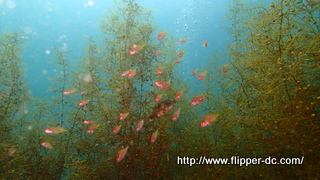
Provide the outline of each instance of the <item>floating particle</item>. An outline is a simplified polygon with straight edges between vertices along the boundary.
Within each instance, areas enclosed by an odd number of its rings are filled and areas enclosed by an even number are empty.
[[[16,7],[16,3],[13,1],[7,1],[6,5],[8,9],[9,8],[10,9],[14,9]]]
[[[94,5],[94,2],[92,1],[88,1],[87,5],[88,4],[90,6]]]
[[[87,83],[91,83],[92,81],[92,76],[90,74],[86,74],[83,76],[83,80]]]
[[[46,70],[42,70],[43,75],[44,74],[47,74],[49,72]]]
[[[32,33],[32,28],[30,27],[24,27],[23,30],[26,34],[28,34]]]
[[[14,148],[10,148],[8,152],[9,157],[10,156],[14,156],[14,155],[16,151],[16,149]]]
[[[30,112],[26,109],[24,109],[23,112],[24,114],[28,114]]]
[[[45,52],[47,55],[51,53],[51,51],[47,49]],[[53,71],[56,72],[56,71],[57,70]]]

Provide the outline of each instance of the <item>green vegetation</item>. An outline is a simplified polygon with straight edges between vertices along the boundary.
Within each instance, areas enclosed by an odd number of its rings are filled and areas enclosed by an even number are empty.
[[[319,124],[320,96],[319,69],[320,47],[319,22],[315,7],[307,7],[299,0],[275,2],[268,6],[250,7],[239,0],[233,0],[230,4],[232,27],[230,31],[234,37],[234,42],[229,45],[227,70],[222,73],[217,57],[212,60],[203,82],[205,101],[196,107],[189,105],[194,94],[190,94],[188,86],[176,72],[175,61],[177,57],[176,47],[177,41],[168,36],[161,40],[156,40],[157,32],[153,26],[151,14],[133,0],[120,0],[115,3],[115,7],[101,23],[101,29],[104,34],[102,40],[88,39],[84,58],[76,65],[71,65],[68,57],[70,53],[56,50],[57,69],[62,72],[56,77],[51,79],[53,84],[49,91],[55,95],[44,99],[31,99],[28,94],[27,85],[24,80],[23,64],[19,57],[23,47],[22,40],[18,33],[0,35],[0,140],[0,179],[176,179],[180,178],[197,179],[302,179],[319,177],[319,139],[320,129]],[[233,156],[248,157],[300,158],[304,156],[303,165],[268,165],[264,164],[244,166],[234,165],[177,165],[177,156],[229,158]],[[218,121],[204,128],[198,127],[203,114],[220,113]],[[156,86],[154,81],[171,82],[167,91]],[[172,121],[173,113],[181,107],[181,113],[178,121]],[[127,146],[127,153],[122,160],[116,155]],[[137,123],[143,120],[144,124],[140,131],[136,130]],[[177,91],[184,91],[181,99],[175,99]],[[161,102],[154,102],[155,96],[162,94]],[[121,128],[116,134],[112,131],[120,124]],[[85,124],[83,120],[93,120],[93,124]],[[157,75],[157,69],[162,67],[162,75]],[[157,139],[152,143],[151,136],[157,134]],[[156,56],[156,51],[162,51],[161,56]],[[44,129],[48,132],[53,131],[58,133],[45,133]],[[124,113],[128,116],[120,120]],[[173,108],[167,112],[173,104]]]

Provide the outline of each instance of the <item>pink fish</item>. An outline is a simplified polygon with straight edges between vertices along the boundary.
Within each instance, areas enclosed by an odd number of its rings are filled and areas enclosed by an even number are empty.
[[[208,42],[207,41],[203,41],[203,46],[206,47],[208,46]]]
[[[179,57],[183,57],[185,52],[183,49],[181,52],[180,50],[177,56]]]
[[[131,69],[128,71],[128,75],[126,75],[130,78],[134,77],[136,73],[136,69]]]
[[[98,128],[100,126],[96,124],[93,124],[89,126],[88,129],[89,130],[94,130]]]
[[[175,63],[177,64],[182,62],[184,60],[180,59],[176,59]]]
[[[192,101],[190,103],[191,106],[195,106],[198,105],[205,100],[205,96],[201,95],[194,95]]]
[[[125,113],[120,113],[119,121],[120,120],[124,120],[129,114],[129,112]]]
[[[130,49],[129,54],[132,55],[137,53],[141,51],[145,45],[139,45],[133,44],[131,48]]]
[[[158,67],[157,74],[160,75],[162,74],[162,67],[160,67],[162,66]]]
[[[177,43],[179,44],[183,44],[191,38],[184,38],[186,39],[182,39]]]
[[[140,131],[142,128],[144,124],[144,122],[145,121],[141,120],[137,123],[136,130],[136,131]]]
[[[158,34],[158,38],[156,39],[160,40],[164,39],[166,36],[168,32],[167,31],[163,31]]]
[[[65,132],[67,131],[62,127],[50,127],[52,128],[48,128],[44,130],[44,132],[49,134],[53,134]]]
[[[173,116],[172,119],[174,121],[176,121],[179,117],[181,108],[179,108],[179,109],[175,111]]]
[[[91,99],[83,99],[85,100],[81,100],[78,105],[81,106],[83,106],[87,104],[90,100]]]
[[[41,145],[46,148],[51,149],[53,149],[53,147],[50,142],[42,142]]]
[[[155,102],[159,102],[161,100],[162,96],[162,94],[159,94],[159,96],[158,94],[154,100]]]
[[[155,56],[160,56],[163,52],[159,50],[157,52],[156,50]]]
[[[158,130],[154,132],[151,137],[150,142],[153,143],[156,141],[158,134]]]
[[[115,127],[112,132],[116,134],[120,131],[121,127],[121,125],[119,125]]]
[[[196,69],[192,71],[191,74],[193,76],[196,74],[198,69]]]
[[[69,90],[65,90],[63,93],[63,95],[68,95],[73,93],[77,90],[75,89],[67,89]]]
[[[121,162],[124,158],[126,154],[129,147],[128,145],[127,147],[122,149],[118,151],[118,154],[116,158],[116,162]]]
[[[128,70],[122,73],[121,75],[122,77],[126,76],[130,78],[134,77],[136,74],[136,69],[132,69]]]
[[[226,64],[222,66],[222,70],[220,70],[224,73],[226,73],[228,70],[228,64],[227,66]]]
[[[200,127],[205,127],[212,124],[212,122],[216,121],[216,120],[219,115],[217,114],[206,114],[208,115],[204,115],[202,121],[200,123]]]
[[[181,90],[177,92],[176,95],[176,99],[180,99],[182,97],[183,91],[184,90]]]
[[[91,124],[97,121],[90,119],[86,119],[88,120],[84,120],[83,123],[84,124]]]
[[[171,90],[169,88],[170,84],[170,80],[167,81],[161,80],[153,82],[161,89],[168,91]]]
[[[202,71],[204,72],[200,72],[198,75],[198,80],[200,80],[198,81],[203,80],[206,75],[206,71]]]

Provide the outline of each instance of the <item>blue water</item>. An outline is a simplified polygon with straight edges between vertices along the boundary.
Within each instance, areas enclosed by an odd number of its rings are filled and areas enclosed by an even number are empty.
[[[30,90],[33,96],[41,97],[45,96],[51,84],[47,78],[55,76],[60,71],[54,65],[55,60],[54,51],[54,46],[60,49],[70,50],[68,54],[70,61],[75,63],[81,60],[88,37],[92,36],[97,39],[102,38],[102,34],[100,30],[99,23],[114,6],[113,1],[92,0],[94,1],[76,0],[62,0],[56,1],[50,0],[0,0],[0,11],[1,15],[0,22],[0,34],[14,30],[22,32],[24,37],[27,37],[25,50],[22,55],[22,59],[26,64],[27,70],[26,72]],[[227,30],[231,26],[226,19],[228,11],[228,2],[223,0],[215,0],[211,1],[201,0],[194,0],[156,1],[144,0],[138,2],[144,7],[151,10],[157,32],[164,30],[168,30],[168,36],[176,38],[178,40],[189,37],[190,39],[186,44],[179,45],[177,51],[182,50],[187,50],[182,63],[178,64],[178,73],[182,75],[188,82],[195,85],[200,84],[196,80],[196,78],[189,75],[193,69],[199,68],[199,72],[205,70],[205,64],[211,58],[214,53],[226,56],[226,45],[231,42],[232,38]],[[202,46],[205,39],[210,45],[206,48]],[[155,39],[158,34],[154,34]]]

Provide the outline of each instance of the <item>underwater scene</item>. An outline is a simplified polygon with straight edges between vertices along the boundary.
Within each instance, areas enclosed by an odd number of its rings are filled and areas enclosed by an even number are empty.
[[[103,0],[0,0],[0,179],[10,180],[139,179],[319,179],[320,173],[320,0],[174,0]]]

